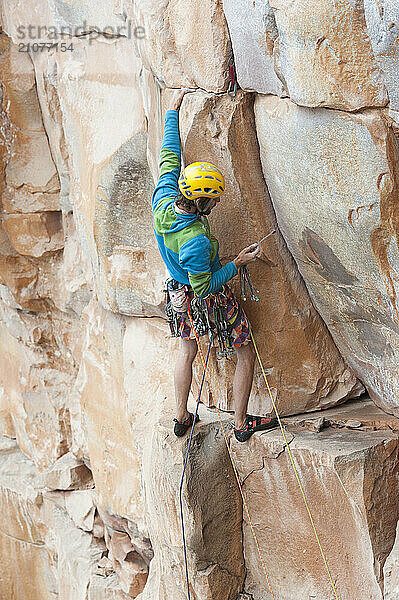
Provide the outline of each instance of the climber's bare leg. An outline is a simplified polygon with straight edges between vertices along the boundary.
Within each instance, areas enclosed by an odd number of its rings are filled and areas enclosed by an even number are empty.
[[[240,347],[236,349],[237,361],[233,384],[233,392],[235,415],[235,426],[238,430],[244,427],[248,404],[253,381],[255,358],[255,353],[252,342],[248,344]]]
[[[180,348],[175,367],[174,377],[175,393],[177,412],[177,418],[181,424],[189,415],[187,408],[187,404],[192,380],[192,365],[197,353],[197,344],[195,340],[190,340],[180,339]]]

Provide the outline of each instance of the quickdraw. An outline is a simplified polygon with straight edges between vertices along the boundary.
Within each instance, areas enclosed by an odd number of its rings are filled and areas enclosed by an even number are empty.
[[[229,84],[227,92],[228,95],[233,98],[236,96],[238,84],[237,84],[234,60],[232,59],[230,63],[228,68],[229,70]]]
[[[255,301],[259,301],[259,297],[256,294],[260,292],[254,288],[247,266],[241,266],[240,269],[240,278],[241,298],[245,301],[247,300],[246,293],[246,286],[248,286],[249,291],[251,300]]]
[[[223,307],[218,294],[215,294],[215,302],[213,308],[213,320],[215,324],[217,337],[219,348],[217,352],[217,358],[219,359],[228,357],[234,353],[233,341],[231,335],[231,328],[225,318]]]
[[[256,295],[260,292],[254,288],[247,266],[240,267],[240,280],[241,298],[245,301],[247,300],[246,293],[246,286],[248,286],[249,291],[251,300],[255,301],[259,301],[259,297]],[[265,240],[276,232],[274,228],[258,242],[257,245],[258,246]]]

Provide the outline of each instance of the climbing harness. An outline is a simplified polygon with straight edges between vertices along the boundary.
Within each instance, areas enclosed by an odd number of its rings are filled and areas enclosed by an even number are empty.
[[[237,84],[235,67],[234,63],[234,59],[232,58],[229,64],[228,71],[229,69],[229,84],[227,92],[228,95],[233,98],[236,96],[237,90],[238,85]]]
[[[227,297],[224,291],[224,287],[216,293],[203,298],[194,295],[191,286],[182,284],[173,279],[168,279],[166,283],[166,305],[165,309],[172,337],[180,337],[180,325],[182,316],[188,316],[188,301],[190,301],[190,310],[193,323],[193,328],[199,336],[208,335],[210,340],[216,341],[218,346],[217,359],[227,358],[235,352],[232,335],[232,330],[237,320],[241,318],[241,306],[230,322],[226,320],[223,302],[227,303]]]
[[[340,600],[336,588],[320,539],[303,486],[301,482],[284,428],[273,396],[257,346],[253,333],[251,328],[250,335],[261,370],[278,422],[286,446],[290,461],[294,471],[316,540],[324,564],[331,584],[335,600]],[[238,472],[230,447],[221,417],[220,411],[215,402],[215,406],[222,432],[241,496],[243,504],[248,520],[268,587],[273,600],[275,600],[269,577],[261,551],[249,510],[243,491],[242,486]],[[200,344],[200,340],[193,321],[189,302],[188,307],[188,313],[196,339],[197,345],[203,366],[203,372],[200,391],[197,402],[197,409],[208,365],[210,345],[205,359]],[[185,540],[183,533],[184,550],[188,595],[188,600],[190,600],[188,570]],[[207,381],[214,400],[216,397],[211,382]],[[194,426],[195,419],[194,417],[190,440],[190,445]],[[189,448],[186,455],[186,461],[188,456]]]

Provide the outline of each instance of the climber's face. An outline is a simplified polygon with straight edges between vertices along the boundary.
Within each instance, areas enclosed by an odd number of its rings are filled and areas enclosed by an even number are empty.
[[[200,197],[196,202],[198,210],[201,215],[209,215],[212,210],[220,200],[220,198],[212,198]]]

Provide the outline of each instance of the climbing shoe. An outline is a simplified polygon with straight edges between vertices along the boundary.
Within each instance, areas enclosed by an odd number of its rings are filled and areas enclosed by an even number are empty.
[[[244,429],[238,429],[234,428],[234,434],[236,439],[240,442],[244,442],[248,440],[256,431],[261,431],[270,429],[274,427],[279,424],[277,418],[269,418],[250,415],[246,415],[246,423]]]
[[[194,414],[190,413],[189,414],[189,418],[185,419],[181,424],[176,418],[172,420],[175,422],[174,429],[174,433],[177,437],[181,437],[186,433],[188,429],[192,427]],[[197,414],[195,422],[196,423],[200,420],[198,414]]]

